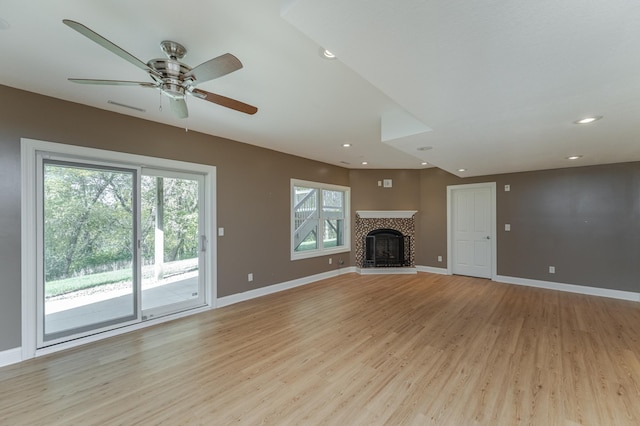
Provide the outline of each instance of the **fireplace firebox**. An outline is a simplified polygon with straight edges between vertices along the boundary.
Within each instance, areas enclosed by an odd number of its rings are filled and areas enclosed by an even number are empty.
[[[377,229],[370,232],[365,236],[364,247],[364,254],[363,267],[401,267],[410,266],[410,237],[404,235],[399,231],[391,229]]]

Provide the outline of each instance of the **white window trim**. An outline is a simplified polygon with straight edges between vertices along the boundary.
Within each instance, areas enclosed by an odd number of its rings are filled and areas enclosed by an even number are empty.
[[[290,182],[290,250],[291,260],[297,260],[348,252],[351,252],[351,225],[350,202],[350,187],[343,186],[296,179],[292,178]],[[344,241],[344,245],[339,247],[325,248],[320,243],[318,249],[301,252],[295,252],[294,235],[295,220],[293,208],[294,206],[294,186],[300,186],[324,190],[341,191],[345,193]],[[318,208],[322,211],[322,205]]]
[[[22,138],[21,144],[21,235],[22,337],[22,360],[27,359],[109,337],[214,308],[217,298],[217,245],[214,231],[216,227],[216,166],[192,163],[138,155]],[[209,213],[205,220],[204,229],[208,245],[205,267],[208,272],[205,284],[206,290],[205,306],[120,328],[42,349],[37,349],[37,296],[36,292],[38,259],[36,255],[37,247],[37,198],[36,171],[37,167],[36,154],[41,151],[96,160],[150,168],[198,173],[204,175],[205,189],[204,207]]]

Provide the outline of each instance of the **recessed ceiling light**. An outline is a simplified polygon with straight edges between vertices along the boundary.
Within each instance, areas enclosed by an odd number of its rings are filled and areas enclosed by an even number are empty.
[[[566,159],[571,160],[576,160],[582,158],[582,155],[574,155],[572,156],[566,157]]]
[[[458,169],[458,172],[464,172],[467,170],[465,168],[462,168]]]
[[[364,161],[360,164],[364,165],[368,165],[368,162],[366,161]]]
[[[432,149],[432,147],[430,146],[421,146],[423,147],[418,147],[417,150],[420,151],[427,151]]]
[[[352,145],[349,143],[344,143],[343,142],[342,147],[347,148],[351,147]]]
[[[320,48],[320,52],[322,57],[326,59],[336,59],[336,55],[330,51],[326,49],[322,48]]]
[[[421,165],[424,165],[422,166],[427,165],[428,165],[428,162],[422,162]]]
[[[602,118],[604,117],[602,116],[589,116],[591,117],[586,117],[581,119],[574,122],[576,124],[589,124]]]

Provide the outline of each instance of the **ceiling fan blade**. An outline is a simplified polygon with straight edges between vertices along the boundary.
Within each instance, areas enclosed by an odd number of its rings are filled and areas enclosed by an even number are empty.
[[[75,83],[83,84],[106,85],[129,86],[140,86],[144,87],[155,88],[159,86],[155,83],[144,82],[128,81],[113,80],[91,79],[85,79],[69,78],[68,80]]]
[[[230,53],[227,53],[198,65],[185,75],[186,78],[191,77],[198,83],[200,83],[224,76],[225,75],[238,70],[242,68],[243,66],[240,60]]]
[[[169,98],[170,102],[170,107],[173,114],[178,118],[188,118],[188,111],[186,101],[183,99],[179,99]]]
[[[202,90],[194,88],[190,93],[197,97],[222,106],[241,112],[251,115],[255,114],[259,109],[250,105],[227,97]]]
[[[155,75],[160,76],[162,75],[140,60],[105,38],[82,24],[64,18],[63,23],[75,30],[96,43],[141,69]]]

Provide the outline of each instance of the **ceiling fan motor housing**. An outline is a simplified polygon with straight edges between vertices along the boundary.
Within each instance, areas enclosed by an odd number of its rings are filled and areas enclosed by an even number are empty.
[[[160,84],[160,89],[168,96],[175,99],[184,99],[185,91],[192,83],[191,78],[185,78],[185,74],[189,72],[191,68],[176,59],[170,58],[160,58],[149,61],[147,65],[160,73],[162,77],[155,76],[153,73],[149,75]]]

